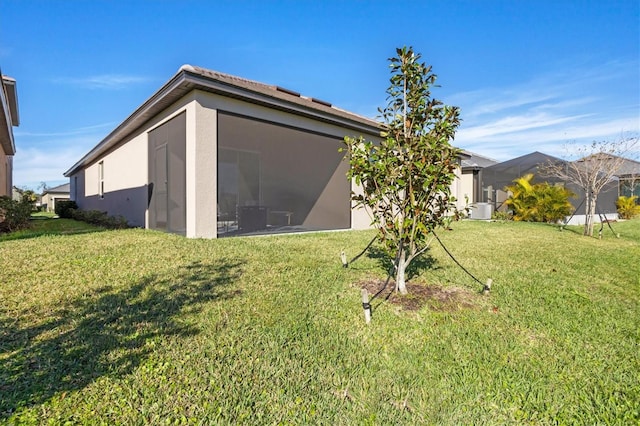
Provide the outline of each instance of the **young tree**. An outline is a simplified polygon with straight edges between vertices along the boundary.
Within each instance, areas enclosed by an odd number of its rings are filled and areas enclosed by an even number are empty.
[[[624,138],[614,141],[608,141],[594,142],[589,145],[568,147],[571,156],[579,160],[551,163],[546,164],[541,170],[543,174],[559,178],[567,182],[573,183],[580,187],[584,193],[585,201],[585,212],[586,216],[583,235],[588,236],[593,236],[594,221],[597,200],[600,193],[604,188],[610,185],[617,185],[613,178],[617,175],[626,160],[624,156],[633,155],[633,150],[639,140],[636,138]]]
[[[432,73],[431,67],[419,62],[421,55],[414,52],[412,48],[403,47],[396,50],[398,56],[390,59],[391,76],[386,108],[379,110],[385,123],[385,129],[382,133],[383,140],[378,144],[360,138],[344,137],[350,165],[348,176],[361,186],[362,192],[351,194],[356,206],[366,207],[372,216],[372,224],[378,231],[378,237],[394,260],[396,291],[406,295],[405,271],[412,261],[427,250],[432,239],[433,230],[461,217],[461,213],[456,209],[450,186],[454,181],[460,150],[450,145],[460,121],[458,108],[445,105],[438,100],[431,98],[430,88],[434,86],[436,75]]]
[[[50,189],[48,185],[45,181],[41,181],[37,188],[40,192],[40,194],[42,194]]]
[[[36,209],[35,208],[35,203],[36,203],[38,199],[38,195],[33,190],[26,188],[20,188],[14,187],[14,188],[19,195],[20,197],[20,201],[21,201],[28,204],[32,206],[32,210]]]

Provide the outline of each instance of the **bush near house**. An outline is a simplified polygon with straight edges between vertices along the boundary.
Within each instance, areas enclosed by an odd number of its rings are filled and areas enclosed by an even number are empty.
[[[122,216],[109,216],[107,212],[96,210],[83,210],[79,209],[75,201],[70,200],[68,201],[60,201],[56,203],[55,212],[61,218],[73,219],[76,220],[110,229],[121,229],[128,228],[129,226],[126,219]]]
[[[640,216],[640,205],[637,204],[637,196],[633,195],[628,197],[624,196],[620,196],[616,202],[617,211],[621,219],[630,219],[637,216]]]
[[[55,213],[61,218],[68,218],[66,219],[72,218],[72,210],[77,210],[78,207],[75,201],[71,200],[62,200],[55,203]]]
[[[510,211],[504,211],[506,212],[500,211],[494,211],[492,214],[492,220],[501,221],[509,221],[513,220],[513,213]]]
[[[90,210],[70,209],[71,218],[80,221],[99,226],[110,229],[124,229],[129,227],[126,219],[122,216],[109,216],[106,212],[97,210]]]
[[[14,232],[28,227],[33,205],[31,200],[25,197],[20,200],[14,200],[7,196],[0,196],[0,233]]]
[[[574,193],[568,189],[561,186],[552,185],[547,182],[539,183],[532,183],[533,174],[527,174],[513,181],[514,185],[508,186],[504,189],[513,195],[504,203],[513,210],[513,220],[518,221],[556,223],[572,213],[573,207],[569,201],[569,197],[575,197]]]

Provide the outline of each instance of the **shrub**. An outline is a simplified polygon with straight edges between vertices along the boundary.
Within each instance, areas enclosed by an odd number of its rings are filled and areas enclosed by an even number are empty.
[[[494,211],[492,214],[492,218],[493,220],[504,221],[508,221],[513,220],[513,215],[511,211]]]
[[[516,221],[525,221],[555,223],[572,213],[573,207],[569,201],[569,197],[576,197],[573,192],[561,186],[551,185],[547,182],[535,184],[531,182],[533,178],[533,174],[527,174],[515,180],[513,185],[507,187],[504,189],[512,193],[511,197],[504,203],[513,210],[513,219]]]
[[[619,197],[616,202],[617,211],[622,219],[630,219],[636,216],[640,216],[640,205],[637,204],[638,197],[634,195],[628,197],[624,196]]]
[[[129,227],[126,219],[122,216],[109,216],[107,212],[96,210],[83,210],[71,209],[72,218],[76,220],[111,229],[123,229]]]
[[[70,210],[74,210],[79,209],[75,201],[71,200],[61,200],[56,203],[55,208],[55,213],[61,218],[72,218],[74,213]]]
[[[7,196],[0,196],[0,233],[13,232],[17,230],[27,228],[29,225],[30,217],[33,205],[30,199],[24,197],[19,201],[14,200]]]

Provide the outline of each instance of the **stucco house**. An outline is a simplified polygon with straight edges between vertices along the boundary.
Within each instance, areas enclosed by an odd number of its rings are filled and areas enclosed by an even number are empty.
[[[498,161],[488,157],[469,151],[465,150],[461,159],[461,164],[459,176],[457,183],[458,188],[456,192],[460,202],[468,201],[470,205],[483,201],[482,197],[482,173],[485,168],[498,163]]]
[[[132,225],[195,237],[213,238],[237,234],[366,228],[370,221],[365,211],[352,209],[350,198],[351,185],[345,177],[348,166],[339,150],[345,135],[362,136],[379,141],[380,123],[338,108],[327,102],[277,86],[269,85],[185,64],[174,76],[89,152],[64,173],[70,180],[70,196],[82,210],[95,209],[125,217]]]
[[[47,212],[54,212],[55,208],[56,202],[70,199],[70,183],[66,183],[61,185],[54,187],[48,189],[43,192],[41,198],[41,206],[46,207]]]
[[[547,176],[540,171],[547,163],[562,163],[566,161],[553,156],[536,151],[516,158],[495,164],[484,168],[482,177],[483,201],[491,205],[493,210],[505,211],[507,207],[504,203],[509,195],[503,188],[512,184],[514,180],[528,173],[534,174],[533,182],[545,182],[564,185],[578,196],[569,200],[576,210],[569,223],[575,225],[584,224],[585,216],[584,194],[581,188],[570,182],[566,182],[556,177]],[[604,187],[598,197],[596,211],[610,221],[618,218],[615,202],[618,196],[618,180],[614,179]]]
[[[634,195],[638,197],[638,203],[640,203],[640,162],[627,158],[610,154],[599,153],[577,160],[589,164],[593,158],[596,164],[601,164],[605,167],[611,168],[616,166],[616,176],[619,182],[619,189],[618,191],[620,196],[630,196]]]
[[[13,126],[20,125],[18,106],[16,84],[16,80],[10,77],[2,75],[0,70],[0,196],[11,196],[13,184],[13,160],[16,150],[13,132]]]

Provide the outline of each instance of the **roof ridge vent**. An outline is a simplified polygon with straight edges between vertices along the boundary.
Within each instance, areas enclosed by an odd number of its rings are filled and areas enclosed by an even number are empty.
[[[285,88],[280,86],[276,86],[276,90],[281,92],[289,94],[297,97],[301,97],[301,94],[298,92]]]
[[[179,69],[179,71],[185,71],[195,73],[196,71],[195,67],[189,64],[183,64]]]
[[[332,107],[333,105],[330,103],[326,101],[325,101],[315,98],[311,97],[313,98],[310,98],[312,102],[314,102],[328,107]]]

